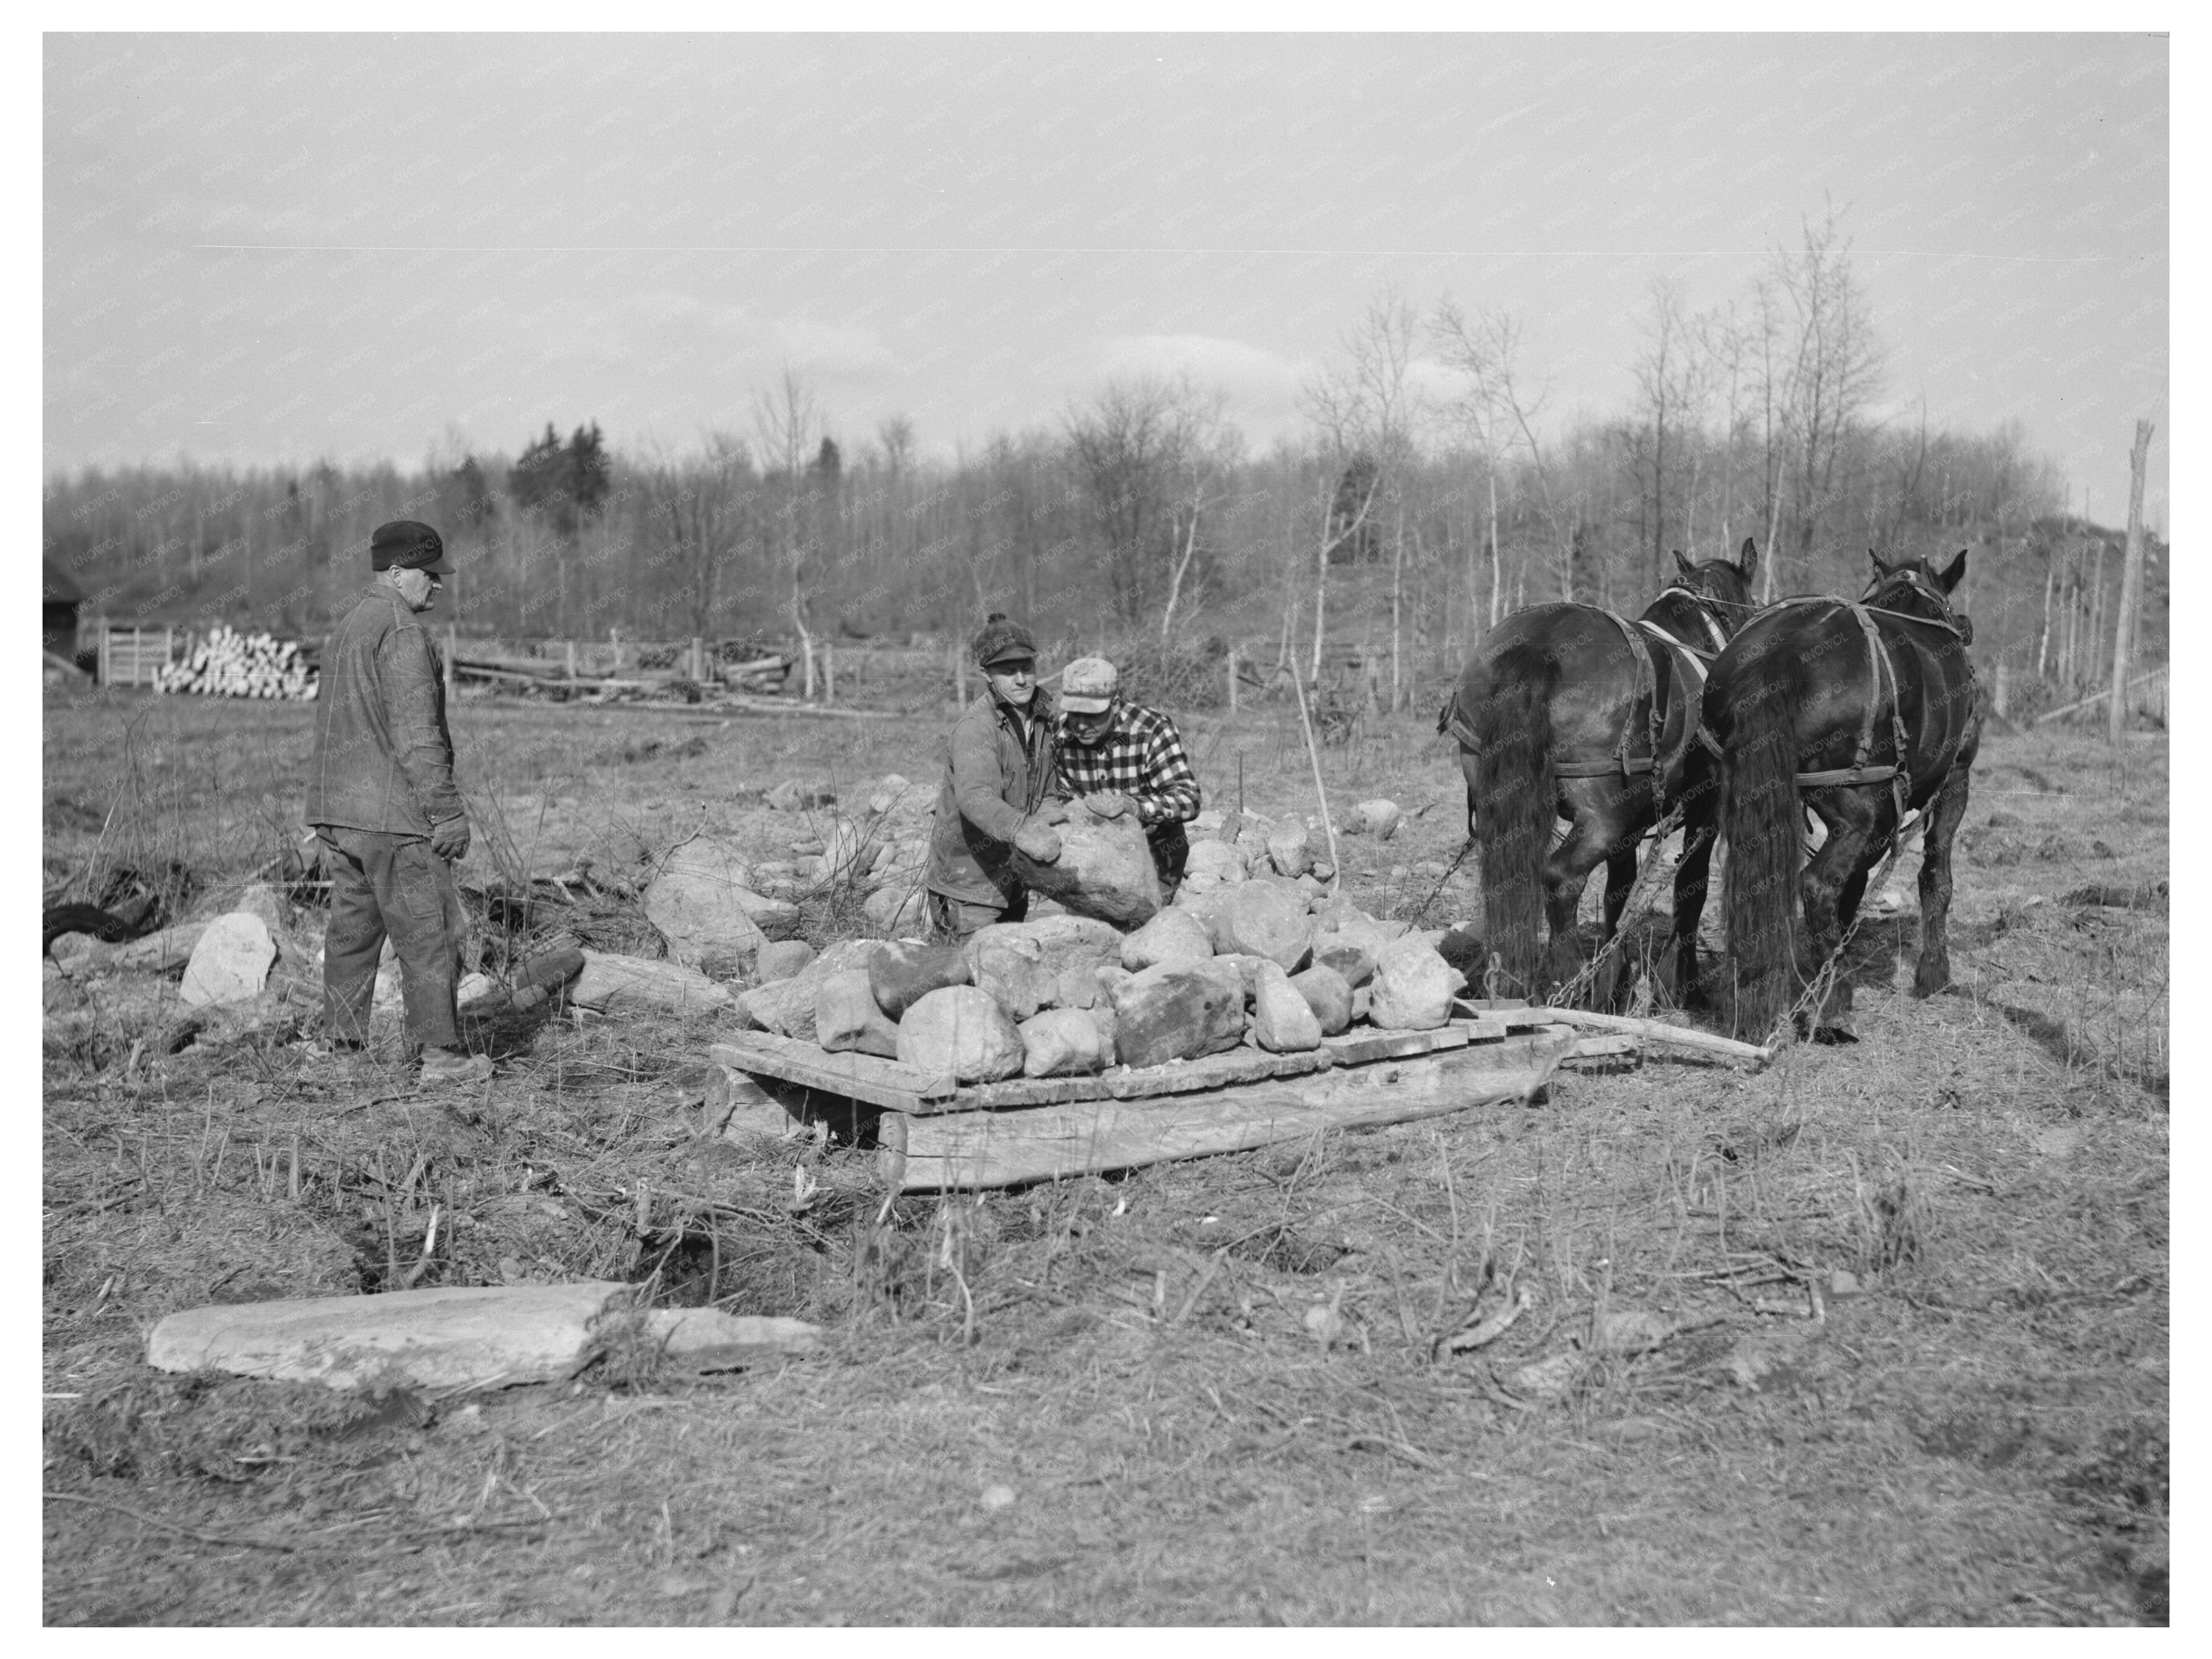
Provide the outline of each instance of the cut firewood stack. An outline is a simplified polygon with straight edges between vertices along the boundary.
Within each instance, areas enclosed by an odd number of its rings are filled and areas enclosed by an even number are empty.
[[[220,624],[183,659],[163,667],[155,677],[156,690],[162,693],[300,701],[314,698],[317,683],[295,641],[280,641],[266,632],[246,634]]]

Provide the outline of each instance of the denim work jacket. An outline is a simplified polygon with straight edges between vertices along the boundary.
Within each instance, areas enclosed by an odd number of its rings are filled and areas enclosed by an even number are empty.
[[[426,837],[434,823],[463,815],[465,810],[453,778],[453,751],[447,721],[441,663],[428,629],[398,595],[379,583],[364,594],[333,631],[324,651],[317,693],[316,742],[303,815],[307,823]]]
[[[1055,785],[1055,711],[1048,693],[1040,686],[1024,715],[1018,715],[988,690],[961,715],[954,729],[936,809],[926,882],[928,890],[963,902],[998,905],[1011,903],[1024,889],[1010,866],[1012,839],[1025,819],[1041,805]]]

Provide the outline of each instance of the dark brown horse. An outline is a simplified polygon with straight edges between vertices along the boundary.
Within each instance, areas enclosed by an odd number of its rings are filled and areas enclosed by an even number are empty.
[[[1952,611],[1948,599],[1966,570],[1965,551],[1940,573],[1926,558],[1893,565],[1873,555],[1875,577],[1857,605],[1834,598],[1790,599],[1751,621],[1716,661],[1704,694],[1705,721],[1718,744],[1718,760],[1701,745],[1686,770],[1686,847],[1675,882],[1677,970],[1685,987],[1696,983],[1695,941],[1716,823],[1729,848],[1725,913],[1737,1033],[1764,1042],[1803,987],[1837,954],[1874,870],[1912,813],[1925,816],[1924,853],[1918,879],[1923,936],[1913,992],[1924,998],[1949,983],[1947,934],[1953,840],[1965,812],[1983,719],[1980,690],[1966,652],[1972,623]],[[1852,987],[1842,975],[1808,1022],[1815,1035],[1832,1041],[1847,1034]],[[1807,808],[1826,824],[1826,840],[1807,863],[1803,847]]]
[[[1466,666],[1437,726],[1457,736],[1467,785],[1470,836],[1481,848],[1486,937],[1502,969],[1501,994],[1532,994],[1576,972],[1575,914],[1590,872],[1606,864],[1604,942],[1612,942],[1636,874],[1638,842],[1680,797],[1686,756],[1694,746],[1705,668],[1747,617],[1758,550],[1747,538],[1738,560],[1692,563],[1675,553],[1678,577],[1634,623],[1599,607],[1567,602],[1530,606],[1505,617]],[[1616,963],[1601,1000],[1615,1002],[1626,984],[1626,963]],[[1549,930],[1549,951],[1539,950],[1539,880]],[[1545,853],[1557,818],[1570,822],[1565,839]]]

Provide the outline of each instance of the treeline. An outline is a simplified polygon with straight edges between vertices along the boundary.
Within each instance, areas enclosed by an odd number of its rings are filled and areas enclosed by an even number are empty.
[[[286,635],[319,632],[366,578],[369,530],[401,515],[437,525],[460,566],[447,611],[468,633],[577,638],[956,636],[1003,608],[1068,646],[1142,640],[1176,649],[1220,635],[1248,656],[1313,668],[1328,640],[1388,653],[1403,690],[1460,658],[1507,609],[1569,595],[1634,610],[1664,584],[1672,550],[1720,557],[1752,536],[1765,553],[1765,593],[1860,589],[1869,545],[1895,556],[1974,550],[1968,592],[1982,659],[2070,684],[2094,684],[2118,592],[2119,534],[2068,517],[2066,481],[2012,423],[1974,433],[1869,417],[1881,359],[1833,221],[1813,228],[1739,303],[1692,314],[1664,284],[1650,295],[1633,405],[1611,417],[1546,422],[1513,317],[1384,298],[1370,307],[1306,392],[1307,431],[1256,456],[1225,415],[1225,394],[1184,378],[1115,380],[1073,403],[1054,427],[1003,435],[951,460],[920,460],[911,422],[891,418],[863,438],[842,432],[793,370],[757,398],[749,431],[711,433],[680,453],[611,451],[594,424],[544,432],[513,455],[447,448],[416,469],[136,467],[51,478],[45,497],[45,552],[85,590],[87,615],[201,624],[247,622]],[[2166,559],[2153,547],[2140,655],[2166,654]]]

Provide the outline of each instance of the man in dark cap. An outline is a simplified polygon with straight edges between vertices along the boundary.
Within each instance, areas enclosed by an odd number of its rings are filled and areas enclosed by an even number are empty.
[[[1036,683],[1036,644],[1028,629],[994,612],[971,644],[975,660],[985,674],[988,690],[964,711],[953,730],[939,799],[926,880],[933,931],[941,940],[957,942],[989,923],[1022,921],[1027,913],[1028,892],[1010,866],[1014,849],[1044,864],[1060,857],[1060,841],[1050,824],[1066,820],[1066,808],[1048,802],[1054,771],[1054,720],[1049,696]]]
[[[316,745],[306,802],[305,818],[318,831],[332,889],[325,949],[325,1040],[333,1049],[359,1049],[366,1042],[378,964],[387,936],[399,961],[407,1037],[422,1048],[423,1082],[489,1078],[489,1057],[467,1055],[461,1048],[456,998],[464,918],[450,866],[467,851],[471,833],[456,785],[440,661],[422,615],[429,611],[450,568],[437,531],[415,520],[380,525],[371,541],[372,583],[333,631],[324,653],[317,695]]]

